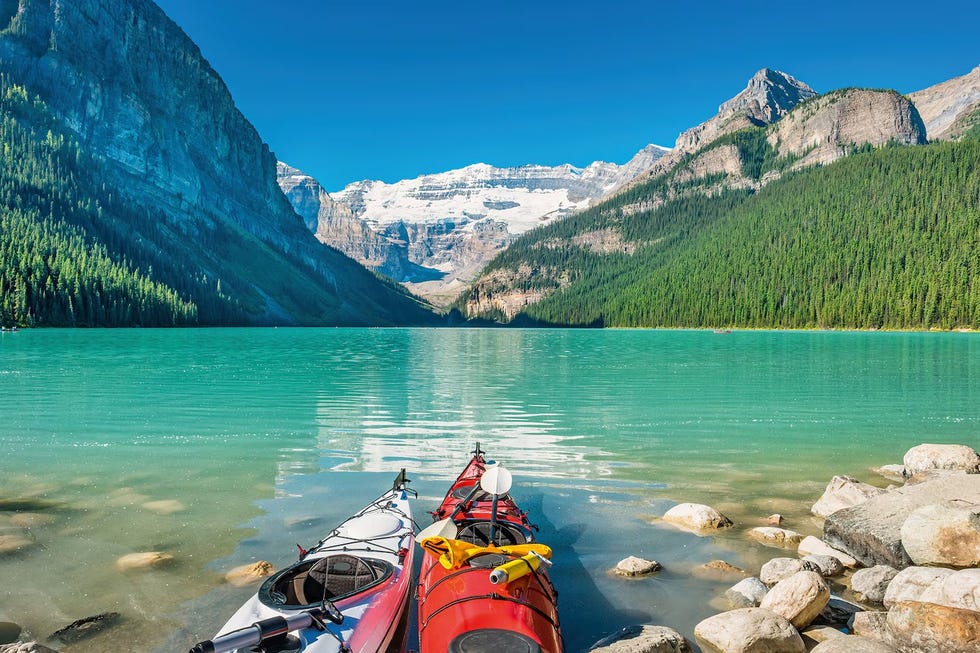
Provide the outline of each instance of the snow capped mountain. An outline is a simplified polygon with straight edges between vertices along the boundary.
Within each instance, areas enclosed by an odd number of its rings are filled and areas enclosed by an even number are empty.
[[[550,167],[538,165],[499,168],[482,163],[390,184],[371,180],[355,182],[335,193],[324,193],[315,180],[284,164],[279,165],[279,185],[320,241],[338,249],[368,267],[388,275],[434,303],[446,305],[477,275],[484,265],[521,233],[564,217],[589,206],[651,166],[669,149],[650,144],[623,165],[597,161],[582,169],[568,164]]]

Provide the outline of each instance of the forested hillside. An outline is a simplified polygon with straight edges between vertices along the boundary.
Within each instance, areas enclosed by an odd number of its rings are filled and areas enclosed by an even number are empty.
[[[757,191],[731,190],[676,198],[657,208],[630,213],[621,209],[664,197],[669,179],[656,178],[573,218],[521,238],[489,266],[484,277],[501,280],[498,288],[486,283],[467,298],[469,304],[498,291],[545,291],[543,300],[525,307],[523,315],[543,323],[618,326],[705,326],[726,327],[947,329],[980,326],[980,143],[976,128],[960,142],[910,147],[864,148],[833,164],[791,173]],[[750,131],[727,140],[738,147],[746,170],[756,179],[769,168],[785,168]],[[596,248],[593,234],[612,232],[620,239],[616,248]]]

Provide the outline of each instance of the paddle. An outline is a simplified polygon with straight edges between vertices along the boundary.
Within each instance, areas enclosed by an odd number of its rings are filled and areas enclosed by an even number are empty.
[[[507,493],[511,487],[512,483],[512,477],[509,471],[498,464],[488,468],[481,477],[480,482],[480,487],[493,496],[491,515],[491,527],[489,537],[490,544],[494,544],[497,526],[497,512],[499,496]]]

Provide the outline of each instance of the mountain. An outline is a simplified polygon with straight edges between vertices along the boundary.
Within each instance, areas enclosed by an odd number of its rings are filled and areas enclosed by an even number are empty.
[[[973,126],[980,123],[980,65],[969,73],[908,95],[909,99],[915,104],[926,126],[928,138],[932,140],[953,140],[958,138]]]
[[[117,265],[172,289],[197,308],[196,323],[291,324],[395,324],[429,322],[431,314],[403,290],[379,279],[343,255],[316,241],[277,186],[276,158],[235,105],[227,88],[193,42],[150,0],[75,0],[68,2],[2,0],[0,4],[0,71],[9,80],[8,88],[27,97],[18,106],[20,123],[34,138],[61,137],[75,155],[65,159],[73,192],[99,210],[75,218],[70,226],[86,243],[104,248],[106,256]],[[32,288],[58,285],[58,278],[21,272],[5,274],[9,284]],[[34,312],[31,319],[44,325],[45,317]],[[97,324],[114,322],[100,317]]]
[[[367,266],[398,281],[437,304],[450,303],[490,259],[526,230],[558,220],[586,207],[651,166],[667,149],[649,144],[624,165],[596,161],[587,167],[526,165],[512,168],[499,168],[481,164],[389,184],[378,181],[358,181],[337,192],[326,194],[315,180],[284,164],[279,165],[279,183],[289,200],[321,242],[331,245]]]
[[[842,188],[854,193],[852,212],[844,209],[825,220],[839,220],[855,233],[864,233],[860,220],[881,210],[876,195],[869,198],[853,178],[868,176],[851,166],[836,167],[859,153],[873,175],[879,160],[887,160],[898,171],[914,170],[931,189],[957,186],[956,166],[929,172],[930,154],[905,162],[901,157],[920,148],[899,147],[925,144],[925,127],[912,102],[894,91],[844,89],[801,101],[774,122],[735,129],[714,129],[719,136],[682,156],[668,155],[676,160],[656,175],[646,174],[615,195],[569,219],[523,236],[490,263],[459,305],[467,315],[509,321],[520,315],[545,322],[634,326],[698,326],[706,324],[749,326],[863,326],[852,313],[800,313],[787,320],[779,311],[722,313],[715,304],[730,293],[713,285],[712,266],[728,270],[733,259],[754,261],[758,266],[738,269],[746,278],[724,277],[732,287],[744,288],[774,274],[765,261],[765,242],[782,243],[784,231],[795,233],[798,219],[825,210],[824,195],[833,194],[837,203]],[[835,248],[823,242],[799,252],[787,246],[779,265],[787,269],[802,260],[817,268],[820,255],[835,259]],[[887,181],[895,203],[910,184],[897,171]],[[917,197],[899,210],[897,220],[915,220],[915,211],[924,210]],[[727,232],[732,216],[747,212],[737,231]],[[910,319],[883,321],[880,325],[924,326]],[[667,265],[682,251],[687,257],[677,270]],[[902,234],[899,247],[923,236]],[[705,309],[700,313],[686,312],[687,302]],[[867,256],[867,250],[854,249],[853,257]],[[797,294],[811,292],[796,281]],[[715,259],[702,258],[708,250],[717,254]],[[883,278],[894,277],[892,271],[880,271]],[[956,152],[943,151],[942,156],[956,158]],[[903,249],[899,261],[913,255]],[[936,283],[923,277],[923,287]],[[745,247],[762,251],[743,254]],[[818,283],[812,292],[826,291]],[[667,156],[653,166],[657,171]],[[651,280],[664,285],[655,290]]]

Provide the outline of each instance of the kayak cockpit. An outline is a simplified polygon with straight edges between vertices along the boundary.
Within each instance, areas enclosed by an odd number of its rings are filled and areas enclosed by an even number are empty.
[[[461,524],[455,539],[482,546],[489,546],[491,543],[496,546],[501,546],[527,543],[533,540],[528,531],[508,522],[501,521],[493,524],[489,521],[482,520]]]
[[[352,555],[348,553],[336,553],[301,562],[276,574],[265,581],[258,592],[259,601],[269,607],[279,610],[299,610],[319,605],[325,600],[336,601],[365,592],[382,583],[392,575],[394,568],[391,563],[377,559]]]

